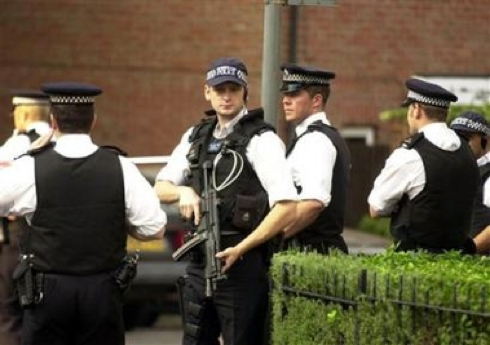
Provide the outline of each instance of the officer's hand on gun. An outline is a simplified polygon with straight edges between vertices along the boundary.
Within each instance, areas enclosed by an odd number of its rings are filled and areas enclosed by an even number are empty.
[[[238,245],[233,247],[229,247],[222,251],[216,254],[216,258],[220,259],[222,261],[223,265],[221,271],[223,273],[225,273],[243,254],[239,248],[238,249]]]
[[[179,209],[181,214],[183,218],[188,219],[194,219],[194,225],[198,225],[201,218],[200,202],[200,198],[195,192],[193,188],[185,186],[181,186],[179,190],[180,194],[179,203]]]

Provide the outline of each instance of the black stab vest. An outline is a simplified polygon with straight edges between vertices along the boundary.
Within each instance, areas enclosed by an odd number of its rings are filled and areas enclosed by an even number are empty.
[[[471,225],[472,210],[480,178],[476,162],[469,146],[465,141],[461,141],[461,147],[455,151],[446,151],[439,148],[426,139],[423,133],[419,133],[404,141],[404,147],[416,150],[419,154],[423,162],[426,178],[424,189],[411,201],[406,194],[400,202],[397,209],[392,215],[391,228],[395,241],[399,242],[404,251],[420,248],[436,252],[441,249],[449,250],[454,249],[458,250],[464,248]]]
[[[350,161],[350,153],[344,139],[340,135],[336,128],[323,123],[320,121],[316,121],[308,126],[307,130],[301,135],[296,138],[288,149],[287,156],[290,154],[296,144],[306,133],[318,131],[326,135],[332,142],[337,152],[336,160],[334,165],[331,188],[331,200],[328,206],[323,209],[315,221],[297,235],[296,237],[307,243],[341,234],[343,232],[345,211],[349,184],[351,162]],[[299,194],[302,188],[301,186],[296,186]]]
[[[27,236],[27,251],[34,254],[34,267],[41,271],[65,274],[84,275],[113,270],[117,267],[126,253],[127,233],[125,229],[125,203],[123,174],[118,154],[111,150],[100,148],[91,155],[81,158],[65,158],[51,148],[32,153],[35,163],[35,176],[37,199],[37,206],[31,222],[31,230]]]
[[[219,151],[234,150],[243,158],[243,170],[235,181],[225,189],[216,192],[220,201],[218,208],[221,231],[234,231],[246,234],[254,230],[265,216],[268,210],[267,195],[246,155],[246,148],[252,137],[268,131],[274,131],[274,128],[263,120],[263,110],[261,108],[250,111],[235,124],[233,131],[223,139],[219,140],[213,138],[212,134],[217,124],[217,117],[213,116],[202,120],[193,130],[189,138],[191,146],[187,157],[189,161],[191,172],[189,182],[198,195],[202,194],[204,186],[202,166],[207,161],[213,162]],[[249,197],[256,197],[266,202],[263,206],[254,201],[249,206],[252,219],[246,227],[237,227],[239,221],[236,214],[237,205]],[[232,153],[225,153],[217,164],[215,173],[217,185],[221,184],[233,169],[234,159]]]
[[[485,165],[479,167],[481,179],[481,183],[478,189],[477,195],[474,208],[472,223],[472,228],[470,233],[470,237],[474,237],[480,233],[486,226],[490,225],[490,208],[486,206],[483,202],[484,191],[483,188],[486,181],[490,176],[490,163],[486,163]]]

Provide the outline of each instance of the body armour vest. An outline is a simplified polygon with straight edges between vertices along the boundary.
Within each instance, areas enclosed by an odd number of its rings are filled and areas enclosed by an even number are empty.
[[[235,125],[232,132],[223,139],[215,139],[212,135],[217,123],[217,117],[213,117],[205,119],[195,127],[189,138],[191,146],[187,156],[191,171],[189,184],[200,196],[204,185],[202,168],[204,162],[210,161],[214,163],[214,178],[216,187],[223,186],[216,190],[220,201],[218,209],[221,231],[234,231],[244,233],[251,233],[268,212],[268,197],[246,155],[246,148],[251,138],[267,131],[275,131],[272,126],[263,121],[263,109],[256,109],[243,116]],[[215,186],[211,182],[209,186]]]
[[[490,175],[490,163],[486,163],[485,165],[479,167],[481,179],[481,183],[478,189],[473,215],[471,232],[470,233],[470,237],[472,238],[479,234],[486,226],[490,225],[490,208],[486,206],[483,202],[484,192],[484,185]]]
[[[422,160],[425,172],[426,180],[424,188],[418,195],[411,200],[405,194],[400,202],[397,211],[392,214],[392,233],[395,240],[403,247],[408,243],[406,250],[421,248],[431,251],[454,249],[458,250],[464,247],[471,226],[472,208],[475,198],[479,181],[479,173],[474,157],[468,144],[462,140],[460,148],[455,151],[446,151],[439,148],[426,139],[423,133],[418,133],[405,141],[404,146],[409,149],[413,149],[418,152]]]
[[[305,132],[294,140],[288,149],[287,156],[291,152],[298,140],[307,133],[314,131],[318,131],[326,135],[332,142],[337,152],[336,160],[334,166],[331,187],[331,200],[328,206],[323,209],[315,221],[297,235],[296,237],[306,241],[318,239],[324,239],[330,236],[339,235],[343,232],[345,210],[349,183],[350,167],[350,154],[347,146],[344,140],[335,128],[325,124],[320,121],[317,121],[308,126]],[[297,192],[301,194],[302,186],[296,186]]]
[[[33,154],[35,162],[35,175],[37,199],[37,206],[31,222],[31,230],[27,236],[27,252],[34,254],[34,267],[40,271],[67,274],[81,275],[113,270],[117,267],[126,253],[127,232],[125,226],[125,203],[123,174],[118,154],[110,150],[100,148],[91,155],[81,158],[67,158],[60,155],[51,148]]]

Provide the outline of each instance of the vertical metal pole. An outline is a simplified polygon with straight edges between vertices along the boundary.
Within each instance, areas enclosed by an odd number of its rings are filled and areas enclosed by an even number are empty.
[[[265,112],[265,120],[276,127],[278,126],[278,110],[280,79],[279,79],[281,24],[281,11],[282,1],[266,1],[264,16],[264,28],[262,78],[261,102]]]

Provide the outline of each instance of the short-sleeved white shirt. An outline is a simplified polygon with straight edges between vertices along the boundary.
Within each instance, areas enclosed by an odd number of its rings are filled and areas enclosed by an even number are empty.
[[[14,133],[0,148],[0,162],[8,162],[12,161],[16,158],[25,153],[30,149],[31,143],[29,137],[26,135],[21,135]],[[41,136],[47,134],[50,129],[49,125],[45,122],[38,121],[40,122],[35,122],[26,127],[27,132],[33,130]]]
[[[337,151],[331,140],[324,134],[317,131],[305,133],[297,142],[287,158],[287,162],[292,172],[294,183],[301,187],[300,200],[319,200],[326,208],[331,200],[331,195],[333,171],[337,155]],[[331,125],[324,112],[319,112],[308,117],[294,129],[298,138],[305,132],[310,124],[319,120],[325,124]]]
[[[143,236],[151,236],[159,232],[165,225],[167,221],[167,216],[161,209],[159,200],[151,185],[146,180],[134,164],[127,159],[119,156],[123,174],[126,215],[128,222],[136,228],[137,233]],[[25,216],[29,224],[36,209],[37,201],[35,181],[35,175],[34,158],[30,156],[25,156],[15,161],[10,167],[0,170],[0,216],[6,216],[12,214],[18,216]],[[61,155],[70,158],[78,158],[85,157],[95,152],[99,148],[91,141],[90,136],[83,134],[62,135],[57,141],[55,151]]]
[[[426,181],[424,165],[421,157],[416,150],[401,147],[394,150],[387,160],[383,169],[374,182],[374,186],[368,198],[368,202],[373,209],[377,211],[380,215],[388,215],[392,213],[395,207],[404,195],[407,194],[410,200],[417,196],[424,188]],[[424,133],[425,138],[438,147],[447,151],[455,151],[461,146],[461,141],[455,132],[447,127],[446,123],[433,123],[423,127],[420,131]]]

